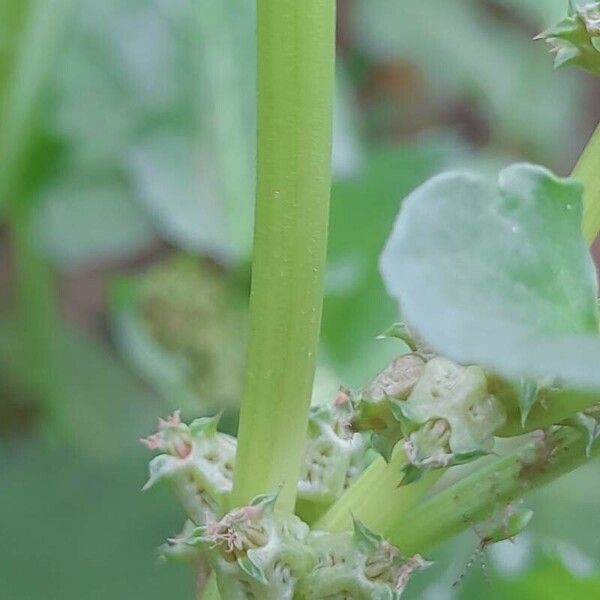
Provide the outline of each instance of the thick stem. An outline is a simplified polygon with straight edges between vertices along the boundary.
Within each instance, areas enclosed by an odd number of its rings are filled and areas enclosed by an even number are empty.
[[[255,495],[283,486],[279,499],[281,508],[292,512],[304,446],[321,316],[330,186],[332,99],[333,95],[335,0],[258,0],[258,115],[257,190],[253,269],[250,309],[250,331],[244,389],[238,436],[238,453],[232,502],[238,505],[246,503]]]
[[[525,494],[586,463],[586,441],[581,433],[571,428],[563,428],[554,434],[540,435],[510,455],[497,459],[407,512],[399,515],[386,523],[386,529],[381,532],[403,552],[408,555],[427,552],[433,547],[471,527],[479,521],[489,518],[495,511],[520,498]],[[592,451],[596,455],[600,453],[600,444],[596,444]]]
[[[316,529],[335,532],[352,530],[352,517],[356,518],[373,530],[379,532],[387,529],[387,524],[415,506],[442,474],[441,470],[428,473],[418,482],[405,486],[400,486],[402,475],[402,468],[406,463],[406,458],[402,449],[397,449],[388,464],[381,458],[377,458],[360,477],[315,524]]]
[[[583,233],[586,240],[591,244],[597,236],[600,229],[600,124],[595,131],[579,159],[573,171],[573,176],[579,179],[585,185],[584,196]]]

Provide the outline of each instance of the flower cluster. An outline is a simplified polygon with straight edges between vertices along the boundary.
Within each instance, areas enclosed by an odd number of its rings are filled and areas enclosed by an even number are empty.
[[[365,457],[367,445],[365,436],[352,430],[352,421],[355,414],[355,408],[351,391],[342,388],[331,403],[314,407],[310,412],[308,435],[301,475],[298,484],[298,498],[300,503],[309,503],[321,508],[325,508],[332,504],[364,469],[366,465]]]
[[[337,534],[314,533],[311,540],[317,556],[317,561],[313,570],[300,582],[299,597],[305,600],[316,600],[324,598],[355,598],[359,600],[382,599],[396,600],[401,596],[411,575],[414,571],[426,568],[431,564],[418,555],[408,558],[403,557],[397,548],[359,522],[355,521],[353,533],[349,532]]]
[[[555,25],[538,35],[536,39],[543,39],[548,43],[555,54],[555,67],[570,66],[576,66],[600,75],[600,3],[596,2],[583,6],[571,6],[570,15]]]
[[[315,555],[308,541],[310,528],[296,516],[282,513],[275,509],[276,495],[266,495],[255,498],[250,505],[234,509],[226,514],[219,520],[211,521],[195,530],[188,544],[207,550],[207,557],[216,574],[222,595],[229,599],[263,598],[267,600],[292,600],[299,581],[315,565]]]

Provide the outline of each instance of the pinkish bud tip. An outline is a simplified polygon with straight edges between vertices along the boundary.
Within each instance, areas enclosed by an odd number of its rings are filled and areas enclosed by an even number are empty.
[[[161,430],[172,427],[175,427],[181,424],[181,411],[176,409],[173,414],[166,417],[166,419],[159,418],[159,430]]]
[[[346,404],[350,401],[350,396],[349,391],[344,388],[340,388],[340,389],[334,399],[333,404],[336,406],[342,406]]]
[[[156,450],[161,448],[161,438],[160,434],[156,433],[145,438],[141,438],[140,441],[144,446],[151,450]]]

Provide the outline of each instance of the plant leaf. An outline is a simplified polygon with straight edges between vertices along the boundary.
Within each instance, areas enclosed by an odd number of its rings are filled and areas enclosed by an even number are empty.
[[[377,548],[383,541],[383,537],[369,529],[366,525],[353,516],[354,540],[361,546],[371,549]]]
[[[501,375],[517,380],[522,377],[557,378],[565,385],[582,389],[600,389],[600,349],[596,305],[597,285],[594,266],[580,231],[582,186],[573,179],[560,179],[544,168],[527,164],[517,164],[502,170],[496,185],[479,177],[457,172],[437,176],[413,192],[406,200],[381,259],[381,270],[389,292],[401,302],[404,319],[433,349],[463,364],[479,364]]]
[[[401,472],[403,476],[401,480],[398,485],[398,487],[404,486],[418,481],[422,478],[425,473],[426,469],[422,467],[408,463],[403,467]]]
[[[402,340],[408,345],[411,350],[416,350],[416,343],[411,333],[405,324],[401,322],[396,322],[377,336],[377,339],[383,339],[394,338]]]
[[[579,413],[572,418],[566,421],[565,423],[579,430],[585,435],[587,440],[586,449],[586,456],[590,457],[593,446],[600,437],[600,425],[598,419],[593,416],[583,413]]]
[[[259,583],[268,584],[268,581],[262,568],[257,565],[248,557],[244,558],[241,558],[236,561],[241,570],[250,577]]]
[[[531,409],[537,400],[539,389],[538,383],[534,379],[524,378],[524,377],[519,380],[518,387],[518,399],[521,416],[521,425],[524,427]]]
[[[94,262],[114,260],[127,255],[138,253],[151,247],[156,237],[154,231],[142,212],[129,197],[125,185],[119,181],[112,181],[109,174],[99,178],[68,176],[53,181],[38,192],[39,209],[36,215],[36,233],[43,251],[55,264],[64,269],[74,269]]]

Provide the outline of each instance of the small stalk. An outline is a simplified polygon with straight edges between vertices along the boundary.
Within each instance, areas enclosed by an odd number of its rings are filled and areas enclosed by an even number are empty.
[[[319,520],[315,525],[316,529],[333,532],[352,531],[354,517],[374,531],[379,532],[386,530],[388,523],[413,508],[441,476],[442,470],[433,471],[427,474],[418,482],[405,486],[400,486],[402,475],[402,469],[406,464],[406,458],[402,449],[397,449],[388,464],[381,458],[377,458],[359,478]]]
[[[0,207],[5,208],[15,253],[16,294],[21,332],[20,340],[22,347],[18,349],[23,366],[28,370],[30,390],[43,399],[56,423],[62,427],[62,416],[56,414],[60,392],[59,375],[57,366],[58,354],[55,347],[58,315],[52,272],[36,251],[32,228],[32,208],[26,198],[25,174],[41,100],[56,55],[59,41],[71,10],[72,0],[37,0],[29,3],[15,53],[16,57],[12,70],[8,77],[0,113]]]
[[[238,450],[232,505],[243,505],[256,495],[282,487],[278,502],[281,509],[292,512],[304,448],[321,316],[331,173],[331,138],[334,70],[335,2],[331,0],[258,0],[258,118],[257,185],[253,269],[250,305],[250,332],[238,440]]]
[[[522,424],[520,411],[517,406],[506,407],[510,410],[506,424],[495,434],[501,437],[512,437],[536,430],[545,428],[573,417],[574,415],[600,403],[600,394],[593,392],[574,391],[562,389],[549,392],[543,402],[538,401],[531,409],[524,426]]]
[[[508,456],[497,459],[424,502],[388,521],[382,533],[405,554],[425,553],[440,543],[464,531],[477,523],[488,518],[498,509],[564,474],[577,468],[587,461],[586,442],[583,434],[572,428],[563,428],[556,433],[539,436]],[[591,455],[600,455],[600,444],[596,444]]]
[[[583,234],[588,243],[592,244],[600,230],[600,125],[598,125],[577,163],[572,174],[584,184],[584,193]]]

